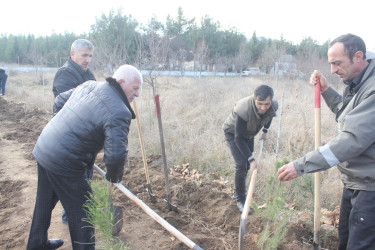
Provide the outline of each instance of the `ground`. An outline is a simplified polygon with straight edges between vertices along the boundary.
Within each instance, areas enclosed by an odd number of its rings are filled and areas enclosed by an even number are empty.
[[[157,198],[157,204],[151,203],[149,195],[145,187],[146,178],[142,158],[130,158],[125,171],[122,184],[160,216],[188,238],[203,249],[238,249],[238,241],[240,214],[233,199],[228,191],[220,181],[204,181],[198,182],[185,178],[181,178],[182,174],[171,173],[170,180],[172,195],[172,202],[177,206],[179,213],[167,210],[164,199],[165,193],[165,182],[162,162],[159,156],[148,156],[148,170],[153,193]],[[26,104],[9,102],[0,97],[0,229],[0,249],[25,249],[35,201],[37,180],[36,171],[36,164],[31,154],[34,145],[41,131],[51,116],[41,111],[28,109]],[[119,238],[128,244],[130,249],[189,249],[183,243],[149,216],[124,194],[120,190],[115,190],[115,204],[122,206],[124,211],[123,226]],[[312,249],[310,244],[312,236],[311,227],[305,220],[296,220],[287,224],[288,232],[285,242],[277,249]],[[59,202],[53,212],[51,226],[49,232],[49,238],[64,238],[65,244],[59,249],[71,249],[68,226],[61,223],[61,206]],[[248,217],[244,240],[245,249],[258,249],[255,242],[258,235],[265,225],[264,220],[255,214]],[[325,249],[336,249],[337,241],[334,236]],[[97,164],[105,170],[103,162],[98,159]]]

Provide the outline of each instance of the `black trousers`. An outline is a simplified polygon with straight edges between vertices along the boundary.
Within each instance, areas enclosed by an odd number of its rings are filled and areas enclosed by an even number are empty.
[[[27,249],[44,249],[48,236],[48,230],[51,220],[51,214],[57,202],[60,200],[68,216],[68,220],[69,228],[73,249],[95,249],[95,244],[94,229],[92,225],[86,221],[87,219],[86,212],[83,206],[92,191],[90,186],[86,179],[85,175],[74,177],[69,177],[55,174],[47,170],[38,163],[38,181],[37,194],[34,211],[27,247]]]
[[[370,191],[356,190],[344,188],[343,193],[340,211],[339,226],[339,250],[375,250],[375,191]]]
[[[237,201],[245,202],[246,198],[246,179],[248,171],[250,167],[250,165],[247,158],[243,155],[237,146],[236,142],[235,141],[235,135],[230,133],[225,133],[225,137],[227,144],[230,149],[235,162],[235,194]],[[254,150],[254,139],[253,137],[249,139],[248,140],[247,142],[252,153]]]

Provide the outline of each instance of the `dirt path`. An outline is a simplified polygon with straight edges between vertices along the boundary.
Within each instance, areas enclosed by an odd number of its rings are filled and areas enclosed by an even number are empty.
[[[163,198],[165,194],[165,185],[160,157],[156,156],[148,156],[150,181],[157,199],[157,203],[152,205],[144,185],[146,181],[141,157],[137,158],[130,158],[130,163],[126,168],[122,184],[145,203],[159,215],[194,242],[204,249],[237,249],[240,213],[231,197],[220,182],[210,181],[197,183],[180,177],[175,174],[171,174],[170,182],[173,196],[172,200],[179,210],[178,214],[167,210]],[[26,110],[24,104],[12,103],[0,98],[0,200],[0,249],[25,249],[35,201],[37,179],[35,162],[31,155],[31,151],[39,134],[49,119],[48,115],[37,110]],[[120,239],[128,243],[130,249],[189,249],[145,213],[118,190],[115,190],[115,202],[124,208],[124,221]],[[301,243],[312,237],[311,229],[304,222],[290,223],[286,242],[278,249],[309,249],[307,244]],[[53,213],[49,238],[64,238],[65,244],[61,249],[71,249],[68,227],[61,223],[61,206],[59,202]],[[246,249],[258,249],[255,242],[256,237],[263,228],[264,223],[260,217],[253,215],[248,218],[245,240]],[[103,166],[100,156],[96,164]]]

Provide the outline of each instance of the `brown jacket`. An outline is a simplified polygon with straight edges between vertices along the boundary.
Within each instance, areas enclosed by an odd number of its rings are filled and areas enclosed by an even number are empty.
[[[276,116],[276,112],[278,107],[277,101],[273,100],[270,108],[261,118],[258,113],[255,105],[255,101],[253,96],[249,96],[240,100],[236,103],[234,108],[232,112],[226,119],[222,127],[225,133],[230,133],[235,134],[235,124],[236,116],[238,115],[247,122],[247,134],[249,137],[253,137],[261,130],[264,125],[268,123]]]

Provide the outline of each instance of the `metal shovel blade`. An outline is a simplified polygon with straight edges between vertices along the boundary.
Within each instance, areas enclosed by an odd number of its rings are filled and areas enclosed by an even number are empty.
[[[112,235],[114,236],[118,236],[122,228],[123,224],[123,212],[122,207],[116,206],[114,206],[114,218],[112,230]]]
[[[179,213],[177,206],[173,205],[170,200],[166,199],[163,200],[166,202],[166,206],[169,211],[173,211],[177,213]]]
[[[146,188],[150,196],[151,202],[155,204],[156,203],[156,199],[155,195],[153,195],[151,188],[151,187],[150,183],[148,183]]]

